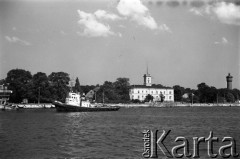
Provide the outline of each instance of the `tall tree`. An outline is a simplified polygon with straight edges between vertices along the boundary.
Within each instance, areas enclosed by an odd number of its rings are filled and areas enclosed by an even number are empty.
[[[69,83],[70,79],[69,74],[68,74],[64,72],[52,72],[48,77],[50,84],[50,91],[52,95],[52,99],[59,100],[63,102],[64,102],[65,99],[67,94],[70,90],[68,84],[69,86]]]
[[[107,81],[106,80],[100,89],[99,93],[101,97],[101,94],[102,96],[104,92],[104,98],[105,102],[116,102],[120,100],[119,96],[118,96],[116,91],[114,87],[114,84],[111,82]]]
[[[184,88],[178,85],[174,85],[176,86],[173,86],[174,92],[174,100],[177,101],[182,101],[182,97],[185,91],[184,92]]]
[[[114,83],[114,87],[117,94],[118,94],[119,98],[120,99],[124,102],[126,102],[130,100],[129,93],[130,85],[129,81],[129,78],[117,78],[117,79]]]
[[[25,98],[28,98],[28,93],[31,83],[32,76],[30,72],[22,69],[11,69],[7,74],[6,83],[9,83],[9,89],[13,91],[13,92],[10,97],[10,101],[13,102],[17,102],[15,103],[23,102],[21,101]]]
[[[209,88],[208,84],[207,86],[206,83],[201,83],[197,85],[198,89],[198,91],[199,99],[201,103],[205,103],[208,102],[207,99],[207,91]]]
[[[82,93],[81,86],[80,88],[80,83],[78,78],[77,76],[75,83],[74,90],[75,92],[79,92]]]
[[[35,103],[39,98],[40,102],[50,102],[51,100],[51,94],[49,90],[49,83],[48,78],[46,74],[41,72],[37,72],[37,73],[33,75],[32,81],[32,85],[31,96]]]

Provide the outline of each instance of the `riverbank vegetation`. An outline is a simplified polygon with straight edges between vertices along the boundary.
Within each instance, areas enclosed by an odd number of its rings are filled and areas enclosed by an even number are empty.
[[[21,69],[11,69],[7,74],[7,78],[0,80],[0,84],[8,85],[8,89],[13,91],[10,97],[10,102],[17,103],[21,103],[25,99],[32,103],[43,102],[45,103],[50,102],[57,100],[64,102],[67,94],[71,89],[76,92],[79,92],[86,95],[89,91],[93,90],[92,100],[99,102],[113,103],[120,103],[137,102],[135,101],[130,101],[129,94],[130,84],[128,78],[117,78],[115,82],[106,81],[101,85],[80,85],[80,82],[78,78],[75,79],[74,84],[71,82],[69,73],[63,72],[53,72],[49,75],[42,72],[38,72],[32,75],[31,72]],[[174,100],[177,102],[204,103],[218,103],[235,102],[239,100],[240,96],[240,91],[237,89],[229,90],[224,88],[218,89],[212,86],[209,86],[205,83],[201,83],[197,85],[197,89],[184,88],[184,87],[177,85],[173,86],[174,92]],[[146,100],[150,101],[151,99],[148,95]]]
[[[72,81],[70,81],[70,75],[65,72],[52,72],[49,76],[45,73],[41,72],[37,72],[37,73],[33,75],[28,71],[21,69],[11,69],[7,74],[7,78],[0,80],[0,84],[8,85],[8,89],[12,90],[14,92],[10,96],[9,102],[17,103],[21,103],[25,98],[30,103],[45,102],[43,103],[52,102],[56,100],[64,102],[67,94],[71,89],[76,92],[79,92],[86,95],[90,90],[94,90],[97,95],[92,98],[96,98],[96,102],[102,102],[104,97],[104,102],[129,102],[129,92],[130,86],[128,78],[119,78],[114,82],[105,81],[103,85],[98,85],[100,84],[88,86],[90,85],[81,86],[78,78],[74,81],[72,86]]]
[[[226,88],[222,88],[218,89],[213,86],[209,86],[205,83],[201,83],[197,85],[197,89],[195,89],[185,88],[178,85],[173,86],[174,90],[174,95],[175,101],[183,102],[200,103],[224,103],[228,102],[231,103],[239,101],[240,95],[240,91],[237,89],[229,90]]]

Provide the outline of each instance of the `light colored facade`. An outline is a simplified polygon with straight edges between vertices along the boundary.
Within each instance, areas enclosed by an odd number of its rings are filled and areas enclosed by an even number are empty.
[[[153,95],[153,101],[161,101],[161,96],[164,96],[164,101],[173,102],[174,100],[174,89],[172,88],[167,87],[162,87],[158,85],[154,85],[152,86],[151,82],[151,78],[150,74],[146,74],[142,77],[144,77],[144,85],[133,85],[130,90],[129,95],[130,95],[130,99],[133,100],[137,99],[141,101],[144,101],[147,95],[150,94],[152,97]]]
[[[11,90],[8,90],[8,87],[4,85],[0,85],[0,106],[2,104],[6,104],[8,102],[9,98],[9,97],[12,92]]]

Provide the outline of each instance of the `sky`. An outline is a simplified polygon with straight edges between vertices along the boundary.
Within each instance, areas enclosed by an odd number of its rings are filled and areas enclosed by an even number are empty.
[[[152,83],[170,86],[179,85],[188,88],[196,89],[198,84],[204,82],[208,85],[218,88],[226,88],[226,77],[229,72],[233,77],[233,88],[240,89],[240,63],[239,59],[240,49],[240,1],[235,0],[115,0],[4,0],[0,0],[0,79],[6,78],[8,70],[19,68],[27,70],[34,74],[41,71],[48,75],[53,72],[63,71],[69,74],[72,79],[78,77],[81,85],[103,84],[105,80],[114,82],[119,77],[128,77],[131,84],[143,84],[143,75],[148,71],[152,77]]]

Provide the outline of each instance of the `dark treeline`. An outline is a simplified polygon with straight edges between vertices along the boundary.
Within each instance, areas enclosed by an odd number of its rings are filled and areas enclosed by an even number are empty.
[[[11,69],[7,74],[7,78],[0,80],[0,84],[8,85],[8,89],[12,90],[14,92],[10,96],[9,101],[15,103],[22,103],[23,99],[27,99],[29,103],[36,103],[39,101],[43,103],[46,102],[52,102],[56,100],[64,102],[67,94],[71,89],[76,92],[80,92],[82,94],[87,94],[90,90],[94,90],[96,92],[97,102],[102,102],[104,95],[105,102],[124,102],[129,101],[129,93],[128,93],[130,86],[128,78],[118,78],[114,83],[106,81],[103,85],[91,85],[81,86],[78,77],[74,82],[74,87],[71,83],[70,78],[68,73],[62,72],[53,72],[49,75],[45,75],[47,74],[42,72],[38,72],[33,75],[28,71],[21,69]]]
[[[69,90],[68,84],[69,84],[70,79],[68,74],[63,72],[53,72],[48,77],[45,73],[39,72],[33,75],[28,71],[21,69],[13,69],[8,72],[7,75],[6,79],[1,80],[2,84],[8,85],[8,89],[12,90],[13,92],[10,96],[9,102],[19,103],[23,101],[23,99],[28,99],[28,102],[35,103],[39,100],[42,102],[51,102],[54,100],[64,101],[66,95]]]
[[[79,79],[75,78],[74,85],[71,84],[70,78],[68,73],[62,72],[52,72],[49,76],[42,72],[38,72],[33,75],[28,71],[21,69],[11,69],[7,74],[7,78],[0,80],[0,84],[8,85],[8,88],[14,92],[10,96],[10,102],[19,103],[23,101],[23,99],[28,99],[28,102],[33,103],[42,102],[53,102],[54,100],[58,100],[64,102],[67,94],[70,90],[72,88],[74,92],[79,92],[86,95],[88,92],[92,90],[94,94],[91,98],[97,102],[101,102],[112,103],[121,103],[130,102],[129,94],[130,84],[128,78],[117,78],[115,82],[106,81],[101,85],[86,85],[84,86],[80,85]],[[174,90],[174,100],[177,102],[209,103],[217,103],[234,102],[239,100],[240,95],[240,91],[237,89],[229,90],[224,88],[220,89],[217,89],[204,83],[199,83],[196,90],[182,87],[178,85],[173,86]]]
[[[240,91],[237,89],[229,90],[226,88],[216,89],[215,87],[211,86],[209,86],[205,83],[201,83],[197,85],[197,90],[182,87],[178,85],[173,86],[174,90],[174,99],[175,101],[184,102],[203,103],[218,103],[235,102],[239,100],[240,95]]]

